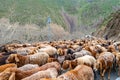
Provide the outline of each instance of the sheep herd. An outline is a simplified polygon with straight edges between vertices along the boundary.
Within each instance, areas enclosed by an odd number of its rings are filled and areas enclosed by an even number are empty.
[[[7,44],[0,46],[0,80],[97,80],[95,79],[104,80],[105,78],[105,73],[109,74],[108,75],[107,79],[110,80],[110,76],[111,70],[114,70],[120,77],[120,42],[118,42],[110,40],[106,40],[101,38],[91,37],[87,37],[83,39],[61,40],[48,42],[48,41],[32,43],[31,44],[25,43],[24,44],[16,43]],[[97,78],[97,74],[100,75],[100,78]]]

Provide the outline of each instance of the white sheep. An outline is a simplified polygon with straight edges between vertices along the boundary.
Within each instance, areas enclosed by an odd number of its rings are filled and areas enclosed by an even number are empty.
[[[77,60],[77,65],[83,64],[93,67],[93,66],[96,61],[96,60],[93,56],[87,55],[85,55],[85,56],[74,59]]]
[[[42,65],[46,63],[49,57],[49,55],[45,52],[41,52],[28,56],[29,57],[29,61],[31,64],[35,64]]]
[[[17,48],[13,50],[17,52],[17,54],[23,55],[27,55],[34,54],[36,52],[37,48],[38,47],[24,47],[26,48],[22,47],[21,48]]]
[[[37,64],[27,64],[23,66],[18,68],[19,69],[23,71],[32,70],[30,69],[38,68],[40,66]]]
[[[43,48],[38,49],[38,52],[45,52],[50,56],[55,56],[53,55],[57,53],[57,49],[51,46],[46,46]]]
[[[75,58],[81,57],[87,55],[91,55],[91,52],[90,52],[86,50],[81,50],[80,52],[76,52],[72,54],[76,57]]]

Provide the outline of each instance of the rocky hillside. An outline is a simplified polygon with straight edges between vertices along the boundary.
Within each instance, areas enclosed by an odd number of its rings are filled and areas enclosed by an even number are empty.
[[[41,27],[45,26],[46,24],[46,20],[48,16],[50,16],[52,20],[52,22],[56,23],[60,25],[65,28],[67,26],[65,20],[64,22],[64,18],[66,21],[66,16],[63,15],[63,13],[65,13],[69,15],[69,16],[73,16],[73,18],[70,18],[74,20],[74,17],[77,17],[78,27],[79,26],[84,24],[88,25],[92,25],[95,21],[105,17],[115,10],[120,7],[119,4],[120,4],[119,0],[0,0],[0,18],[5,17],[10,19],[10,22],[19,22],[21,24],[29,24],[33,23],[39,25]]]
[[[99,37],[103,37],[107,39],[109,39],[120,40],[120,10],[117,11],[109,16],[108,18],[104,20],[100,27],[99,26],[100,29],[95,32],[94,33],[95,36]]]

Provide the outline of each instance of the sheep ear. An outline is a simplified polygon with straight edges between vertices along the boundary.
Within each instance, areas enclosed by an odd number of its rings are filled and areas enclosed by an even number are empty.
[[[19,57],[18,59],[17,55],[15,55],[15,61],[18,62],[19,62]]]
[[[15,72],[12,72],[12,73],[9,78],[8,80],[15,80]]]

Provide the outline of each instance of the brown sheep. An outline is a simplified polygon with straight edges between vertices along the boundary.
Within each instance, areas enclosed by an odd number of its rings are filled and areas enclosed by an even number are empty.
[[[65,79],[61,79],[53,78],[43,78],[39,80],[63,80]]]
[[[0,80],[7,80],[11,77],[10,76],[14,74],[15,73],[14,77],[12,77],[16,79],[10,79],[13,80],[20,80],[26,77],[30,76],[35,73],[39,71],[45,70],[49,68],[57,68],[55,69],[59,72],[61,67],[59,63],[57,62],[53,62],[51,63],[47,63],[44,65],[38,68],[32,69],[33,70],[22,71],[17,68],[8,68],[0,74]],[[6,79],[4,79],[4,78],[5,78]]]
[[[93,57],[98,58],[99,55],[103,52],[107,52],[107,49],[103,47],[100,45],[94,45],[90,46],[86,46],[86,49],[91,52],[92,56],[95,56]]]
[[[10,69],[12,68],[8,68],[1,73],[0,74],[0,80],[15,80],[15,72],[10,72]]]
[[[104,76],[104,72],[105,73],[107,69],[109,69],[108,74],[108,79],[110,80],[110,74],[114,61],[115,57],[114,54],[113,54],[110,52],[103,52],[105,53],[101,53],[96,62],[94,65],[94,69],[96,72],[99,68],[100,71],[100,75],[103,80]]]
[[[94,80],[94,74],[92,68],[89,67],[84,65],[79,65],[73,70],[71,70],[57,77],[57,80],[61,79],[66,80]]]
[[[61,56],[68,54],[66,53],[66,49],[59,48],[57,51],[57,54]]]
[[[62,68],[66,70],[66,69],[71,68],[69,69],[73,69],[71,65],[71,61],[69,60],[65,60],[63,63]],[[76,66],[77,66],[77,65],[76,64]]]
[[[58,72],[57,72],[56,68],[48,68],[47,70],[36,72],[38,73],[35,73],[32,75],[22,79],[23,80],[38,80],[42,78],[56,78],[58,76]]]
[[[32,55],[24,56],[17,54],[11,54],[6,61],[8,63],[15,63],[19,66],[17,67],[20,67],[24,65],[29,63],[32,64],[37,64],[41,66],[42,65],[46,63],[47,63],[47,62],[49,55],[47,53],[43,52],[39,53],[37,53]]]
[[[69,61],[71,60],[65,60],[63,63],[62,68],[65,69],[69,69],[67,68],[72,69],[73,69],[78,65],[79,65],[83,64],[88,66],[93,67],[93,66],[96,61],[96,60],[93,56],[85,55],[85,56],[77,58],[74,60]]]
[[[16,67],[17,69],[17,65],[13,63],[9,64],[5,64],[0,66],[0,72],[1,72],[8,68],[12,67]]]
[[[116,52],[116,63],[118,66],[118,76],[120,76],[120,52]]]
[[[58,62],[59,61],[55,58],[51,58],[49,57],[47,61],[48,63],[56,61]]]

